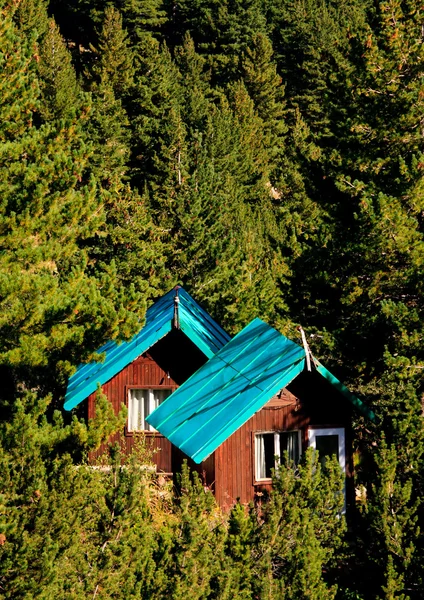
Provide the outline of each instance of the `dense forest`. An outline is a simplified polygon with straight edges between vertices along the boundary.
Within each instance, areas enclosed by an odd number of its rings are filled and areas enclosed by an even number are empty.
[[[424,597],[424,429],[423,424],[424,364],[423,321],[424,303],[424,19],[422,2],[413,0],[113,0],[0,0],[0,599],[62,598],[231,599],[416,599]],[[68,376],[105,341],[128,339],[141,328],[147,305],[179,282],[233,335],[257,315],[295,341],[301,324],[313,352],[376,412],[376,424],[358,418],[355,424],[357,512],[346,526],[336,501],[341,479],[335,467],[325,475],[308,452],[299,468],[287,465],[276,480],[272,500],[258,508],[237,506],[224,516],[197,478],[183,472],[178,495],[138,465],[150,463],[143,443],[122,470],[119,448],[111,449],[107,469],[88,469],[85,457],[122,424],[105,402],[91,424],[63,416],[61,409]]]

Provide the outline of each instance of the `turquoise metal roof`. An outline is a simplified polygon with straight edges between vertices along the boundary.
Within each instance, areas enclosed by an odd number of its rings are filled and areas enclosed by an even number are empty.
[[[255,319],[193,375],[147,418],[148,422],[197,463],[201,462],[242,425],[274,395],[293,380],[304,368],[305,351],[259,319]]]
[[[173,327],[176,290],[178,288],[178,315],[179,327],[208,358],[212,357],[216,352],[230,340],[229,336],[194,300],[183,288],[179,287],[170,291],[161,298],[146,311],[146,319],[144,327],[128,342],[117,343],[111,340],[99,349],[98,353],[105,354],[105,360],[101,362],[93,362],[80,365],[75,373],[69,380],[64,406],[65,410],[71,410],[98,388],[98,384],[103,385],[139,356],[145,352],[169,332]]]
[[[255,319],[195,373],[147,418],[148,422],[198,464],[203,461],[277,393],[299,375],[305,365],[305,349],[289,340],[259,319]],[[374,415],[338,380],[316,360],[318,371],[359,409],[372,419]]]

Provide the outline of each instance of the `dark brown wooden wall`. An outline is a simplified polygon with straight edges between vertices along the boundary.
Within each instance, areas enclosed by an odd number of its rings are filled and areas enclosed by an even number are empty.
[[[126,390],[132,386],[143,386],[156,388],[173,386],[177,387],[176,382],[146,353],[130,364],[108,382],[101,387],[108,398],[117,415],[123,404],[127,404]],[[146,446],[153,451],[153,460],[159,472],[172,473],[172,462],[171,443],[159,433],[145,432]],[[127,453],[131,451],[137,436],[123,431],[115,434],[109,439],[108,444],[121,440]],[[88,418],[93,418],[95,413],[95,394],[90,394],[88,401]],[[91,454],[90,459],[94,461],[105,452],[105,444]]]
[[[215,482],[214,486],[216,498],[222,508],[229,509],[239,498],[242,503],[258,500],[270,491],[271,485],[263,482],[255,483],[254,478],[254,434],[259,432],[301,430],[302,447],[304,452],[308,445],[308,428],[312,426],[317,427],[344,427],[346,432],[347,474],[348,480],[352,474],[351,431],[351,411],[349,403],[326,382],[320,375],[308,373],[300,376],[295,388],[296,395],[288,393],[281,400],[273,399],[250,419],[215,451]],[[351,485],[348,484],[348,496],[351,497]]]

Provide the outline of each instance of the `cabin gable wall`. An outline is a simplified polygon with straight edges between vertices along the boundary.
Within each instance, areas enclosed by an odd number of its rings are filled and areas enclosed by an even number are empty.
[[[346,454],[346,488],[348,504],[351,502],[353,486],[352,473],[352,462],[351,411],[349,403],[318,375],[310,373],[299,377],[301,385],[295,386],[296,395],[288,391],[280,398],[276,397],[269,402],[223,443],[215,452],[215,496],[222,508],[228,509],[239,499],[243,504],[255,500],[259,500],[271,491],[271,482],[255,481],[255,434],[265,432],[299,431],[302,453],[308,448],[308,429],[313,428],[332,428],[339,427],[345,429]]]
[[[114,377],[102,386],[103,391],[112,405],[115,413],[118,414],[123,404],[127,406],[127,392],[130,387],[142,387],[158,389],[162,388],[177,387],[176,382],[159,365],[156,361],[152,359],[148,352],[139,357],[121,371]],[[157,432],[145,432],[146,447],[153,452],[153,461],[156,465],[159,472],[172,473],[171,443],[163,436]],[[112,435],[106,444],[90,454],[90,459],[93,463],[105,452],[108,445],[122,441],[124,452],[130,454],[139,434],[128,433],[126,429]],[[88,417],[93,418],[95,414],[96,393],[92,393],[88,399]]]

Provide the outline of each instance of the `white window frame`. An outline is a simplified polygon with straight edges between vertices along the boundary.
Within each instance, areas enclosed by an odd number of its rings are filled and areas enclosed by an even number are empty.
[[[255,482],[268,482],[273,479],[270,477],[258,477],[258,455],[259,443],[258,439],[260,436],[272,434],[274,435],[274,457],[276,457],[274,461],[274,469],[278,468],[280,461],[280,434],[288,434],[297,433],[298,439],[299,460],[302,453],[301,434],[301,430],[280,430],[274,431],[264,431],[254,432],[254,478]]]
[[[339,462],[341,468],[344,474],[346,474],[346,455],[345,432],[345,428],[310,428],[308,431],[309,446],[316,450],[316,436],[324,436],[337,435],[339,440],[338,444]]]
[[[310,428],[308,431],[309,446],[313,448],[316,452],[316,436],[323,436],[338,435],[338,441],[339,464],[344,475],[344,483],[343,487],[344,501],[344,505],[342,510],[342,514],[346,514],[346,453],[345,432],[345,428]]]
[[[128,434],[132,434],[142,432],[147,432],[154,433],[158,431],[151,425],[146,422],[146,417],[150,415],[157,407],[165,401],[174,390],[174,387],[153,387],[129,385],[126,390],[127,407],[128,411],[127,424],[126,430]],[[165,391],[169,392],[168,396],[156,402],[155,393]],[[140,392],[141,398],[135,400],[135,392]],[[139,422],[135,425],[135,421]]]

